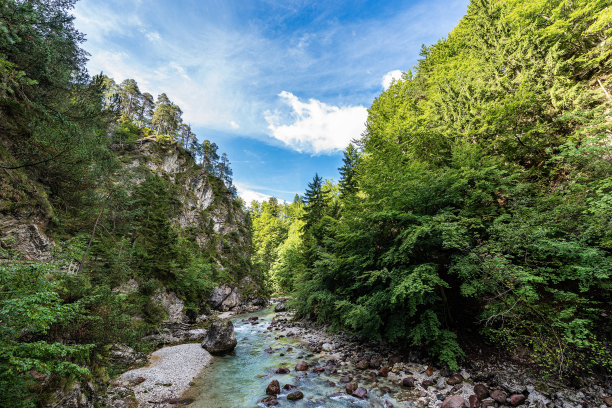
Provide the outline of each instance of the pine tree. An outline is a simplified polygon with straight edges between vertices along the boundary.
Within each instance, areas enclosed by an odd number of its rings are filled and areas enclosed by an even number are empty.
[[[355,193],[357,190],[357,182],[355,177],[357,161],[359,156],[358,152],[354,145],[350,143],[344,152],[343,161],[344,165],[338,169],[341,177],[340,180],[340,197],[344,198]]]
[[[305,224],[304,228],[307,230],[311,229],[316,223],[320,221],[324,214],[327,207],[327,195],[323,188],[322,178],[316,173],[311,183],[309,183],[304,197],[305,204],[305,212],[303,218]]]

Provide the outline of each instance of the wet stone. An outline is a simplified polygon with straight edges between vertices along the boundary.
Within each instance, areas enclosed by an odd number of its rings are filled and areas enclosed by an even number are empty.
[[[304,394],[300,391],[295,391],[293,392],[292,392],[287,395],[287,399],[292,401],[299,400],[304,398]]]
[[[351,394],[358,388],[358,384],[356,382],[352,382],[345,385],[345,389],[347,394]]]
[[[359,387],[351,394],[355,397],[362,399],[367,398],[367,390],[361,387]]]

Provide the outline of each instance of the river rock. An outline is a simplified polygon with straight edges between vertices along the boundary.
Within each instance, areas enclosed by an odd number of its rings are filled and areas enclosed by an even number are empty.
[[[365,388],[359,387],[351,394],[351,395],[358,398],[363,399],[367,398],[367,391]]]
[[[355,366],[357,369],[364,370],[368,368],[369,366],[369,362],[366,360],[365,359],[358,361],[355,365]]]
[[[424,389],[428,389],[427,388],[434,385],[434,381],[430,379],[426,379],[421,382],[421,385]]]
[[[280,385],[278,381],[279,380],[272,380],[268,385],[266,389],[266,394],[269,395],[276,395],[280,394]]]
[[[604,402],[608,407],[612,407],[612,396],[607,396],[609,397],[604,398]]]
[[[285,302],[280,302],[275,306],[274,311],[277,312],[282,312],[286,310],[286,306]]]
[[[379,377],[387,377],[390,371],[388,367],[383,366],[383,367],[380,368],[377,374],[378,374]]]
[[[478,398],[478,399],[482,401],[483,400],[489,396],[489,391],[487,387],[483,384],[477,384],[475,385],[474,386],[474,393]]]
[[[290,390],[298,388],[295,385],[291,384],[286,384],[282,387],[284,391],[285,390],[288,391]]]
[[[415,387],[415,379],[412,377],[406,377],[402,379],[402,386],[411,388],[414,387]]]
[[[296,364],[295,369],[297,371],[307,371],[309,367],[308,368],[308,364],[304,361],[300,361]]]
[[[343,376],[342,378],[341,376],[340,383],[348,383],[352,381],[352,377],[348,376]]]
[[[450,396],[445,398],[441,406],[441,408],[464,408],[465,404],[465,399],[461,396]]]
[[[288,368],[284,367],[280,367],[276,370],[276,374],[287,374],[291,371]]]
[[[506,402],[507,394],[503,391],[499,390],[495,390],[491,392],[490,393],[490,397],[494,400],[501,404],[505,404]]]
[[[432,366],[428,366],[425,371],[426,375],[429,377],[433,376],[434,370]]]
[[[274,406],[279,405],[279,403],[275,395],[264,398],[261,402],[266,406]]]
[[[511,405],[513,406],[517,406],[521,404],[525,401],[526,398],[525,395],[521,394],[514,394],[510,396],[509,400]]]
[[[330,352],[334,350],[334,345],[330,343],[323,343],[321,347],[322,350],[326,352]]]
[[[458,374],[454,374],[447,379],[446,382],[449,385],[455,385],[459,384],[463,382],[463,378],[462,376]]]
[[[287,399],[293,401],[303,399],[304,397],[303,393],[300,391],[295,391],[293,392],[292,392],[287,395]]]
[[[232,322],[229,320],[216,320],[211,326],[207,332],[205,337],[202,343],[202,347],[212,354],[217,355],[224,354],[232,351],[237,344],[237,341]]]
[[[356,382],[352,382],[345,385],[345,389],[347,394],[351,394],[358,388],[358,384]]]
[[[470,408],[476,408],[480,405],[478,397],[475,395],[470,395],[468,399],[468,403]]]

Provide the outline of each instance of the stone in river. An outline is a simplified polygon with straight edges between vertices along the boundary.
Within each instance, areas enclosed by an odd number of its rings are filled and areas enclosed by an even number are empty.
[[[276,395],[280,394],[280,385],[278,381],[279,380],[272,380],[269,384],[266,389],[266,394],[271,395]]]
[[[469,406],[471,408],[475,408],[479,407],[479,400],[477,396],[475,395],[470,395],[468,400]]]
[[[428,366],[425,372],[427,376],[431,377],[433,375],[434,371],[434,370],[432,366]]]
[[[379,369],[378,374],[379,377],[387,377],[389,372],[390,371],[388,367],[387,367],[384,366]]]
[[[348,383],[352,381],[352,377],[348,376],[343,376],[342,378],[341,376],[340,382],[343,383]]]
[[[356,363],[355,367],[358,369],[363,370],[364,370],[369,367],[369,363],[367,360],[363,359]]]
[[[323,367],[317,367],[312,370],[313,373],[320,373],[325,371],[325,368]]]
[[[216,320],[211,326],[207,332],[205,337],[202,343],[202,347],[212,354],[217,355],[228,353],[232,351],[237,346],[237,341],[232,322],[229,320]]]
[[[308,369],[308,365],[307,363],[303,361],[300,361],[296,364],[295,369],[297,371],[307,371]]]
[[[351,395],[358,398],[362,399],[367,398],[367,390],[361,387],[358,387]]]
[[[441,408],[464,408],[465,404],[465,400],[463,397],[459,396],[450,396],[445,398],[442,404]]]
[[[297,388],[295,385],[289,384],[285,384],[282,388],[287,391]]]
[[[415,381],[413,377],[406,377],[402,379],[402,386],[411,388],[415,386]]]
[[[525,400],[526,399],[525,395],[521,394],[512,394],[509,399],[512,406],[516,406],[522,404]]]
[[[454,374],[447,379],[446,382],[449,385],[456,385],[462,383],[463,381],[464,380],[462,376],[458,374]]]
[[[279,405],[279,403],[276,398],[276,396],[271,396],[266,398],[261,401],[264,405],[269,406],[274,406]]]
[[[489,391],[487,387],[483,384],[477,384],[475,385],[474,386],[474,393],[478,398],[478,399],[482,401],[483,400],[489,396]]]
[[[293,401],[303,399],[304,397],[303,393],[300,391],[295,391],[287,395],[287,399]]]
[[[426,389],[434,384],[433,380],[429,379],[425,379],[427,380],[423,380],[421,384],[422,386],[422,387]]]
[[[345,385],[345,389],[347,393],[347,394],[351,394],[358,388],[358,384],[356,382],[352,382]]]
[[[284,367],[280,367],[276,370],[276,374],[286,374],[290,372],[290,370],[288,368]]]
[[[501,404],[505,404],[507,395],[504,391],[499,390],[495,390],[491,392],[490,393],[490,397],[494,400]]]

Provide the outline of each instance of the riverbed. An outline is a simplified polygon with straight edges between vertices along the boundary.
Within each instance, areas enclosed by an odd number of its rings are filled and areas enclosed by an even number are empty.
[[[339,379],[345,374],[343,368],[337,362],[329,363],[330,355],[326,353],[314,353],[309,351],[304,343],[294,337],[287,337],[275,330],[269,330],[271,322],[275,314],[270,308],[262,311],[234,318],[234,323],[238,344],[233,355],[214,357],[212,362],[197,379],[194,386],[184,397],[195,400],[189,406],[195,408],[236,408],[265,407],[261,400],[267,397],[265,391],[268,384],[276,378],[282,386],[290,384],[303,393],[304,399],[297,401],[289,401],[286,396],[293,391],[281,390],[281,394],[277,396],[278,407],[387,407],[391,406],[400,407],[410,406],[408,402],[399,402],[383,389],[388,385],[393,385],[385,379],[359,378],[359,386],[377,386],[369,389],[367,399],[360,399],[347,394]],[[306,371],[295,371],[295,366],[298,361],[306,361],[310,368]],[[291,371],[287,374],[275,374],[278,367],[286,367]],[[322,373],[313,373],[313,368],[326,368]],[[258,317],[255,322],[248,318]]]

